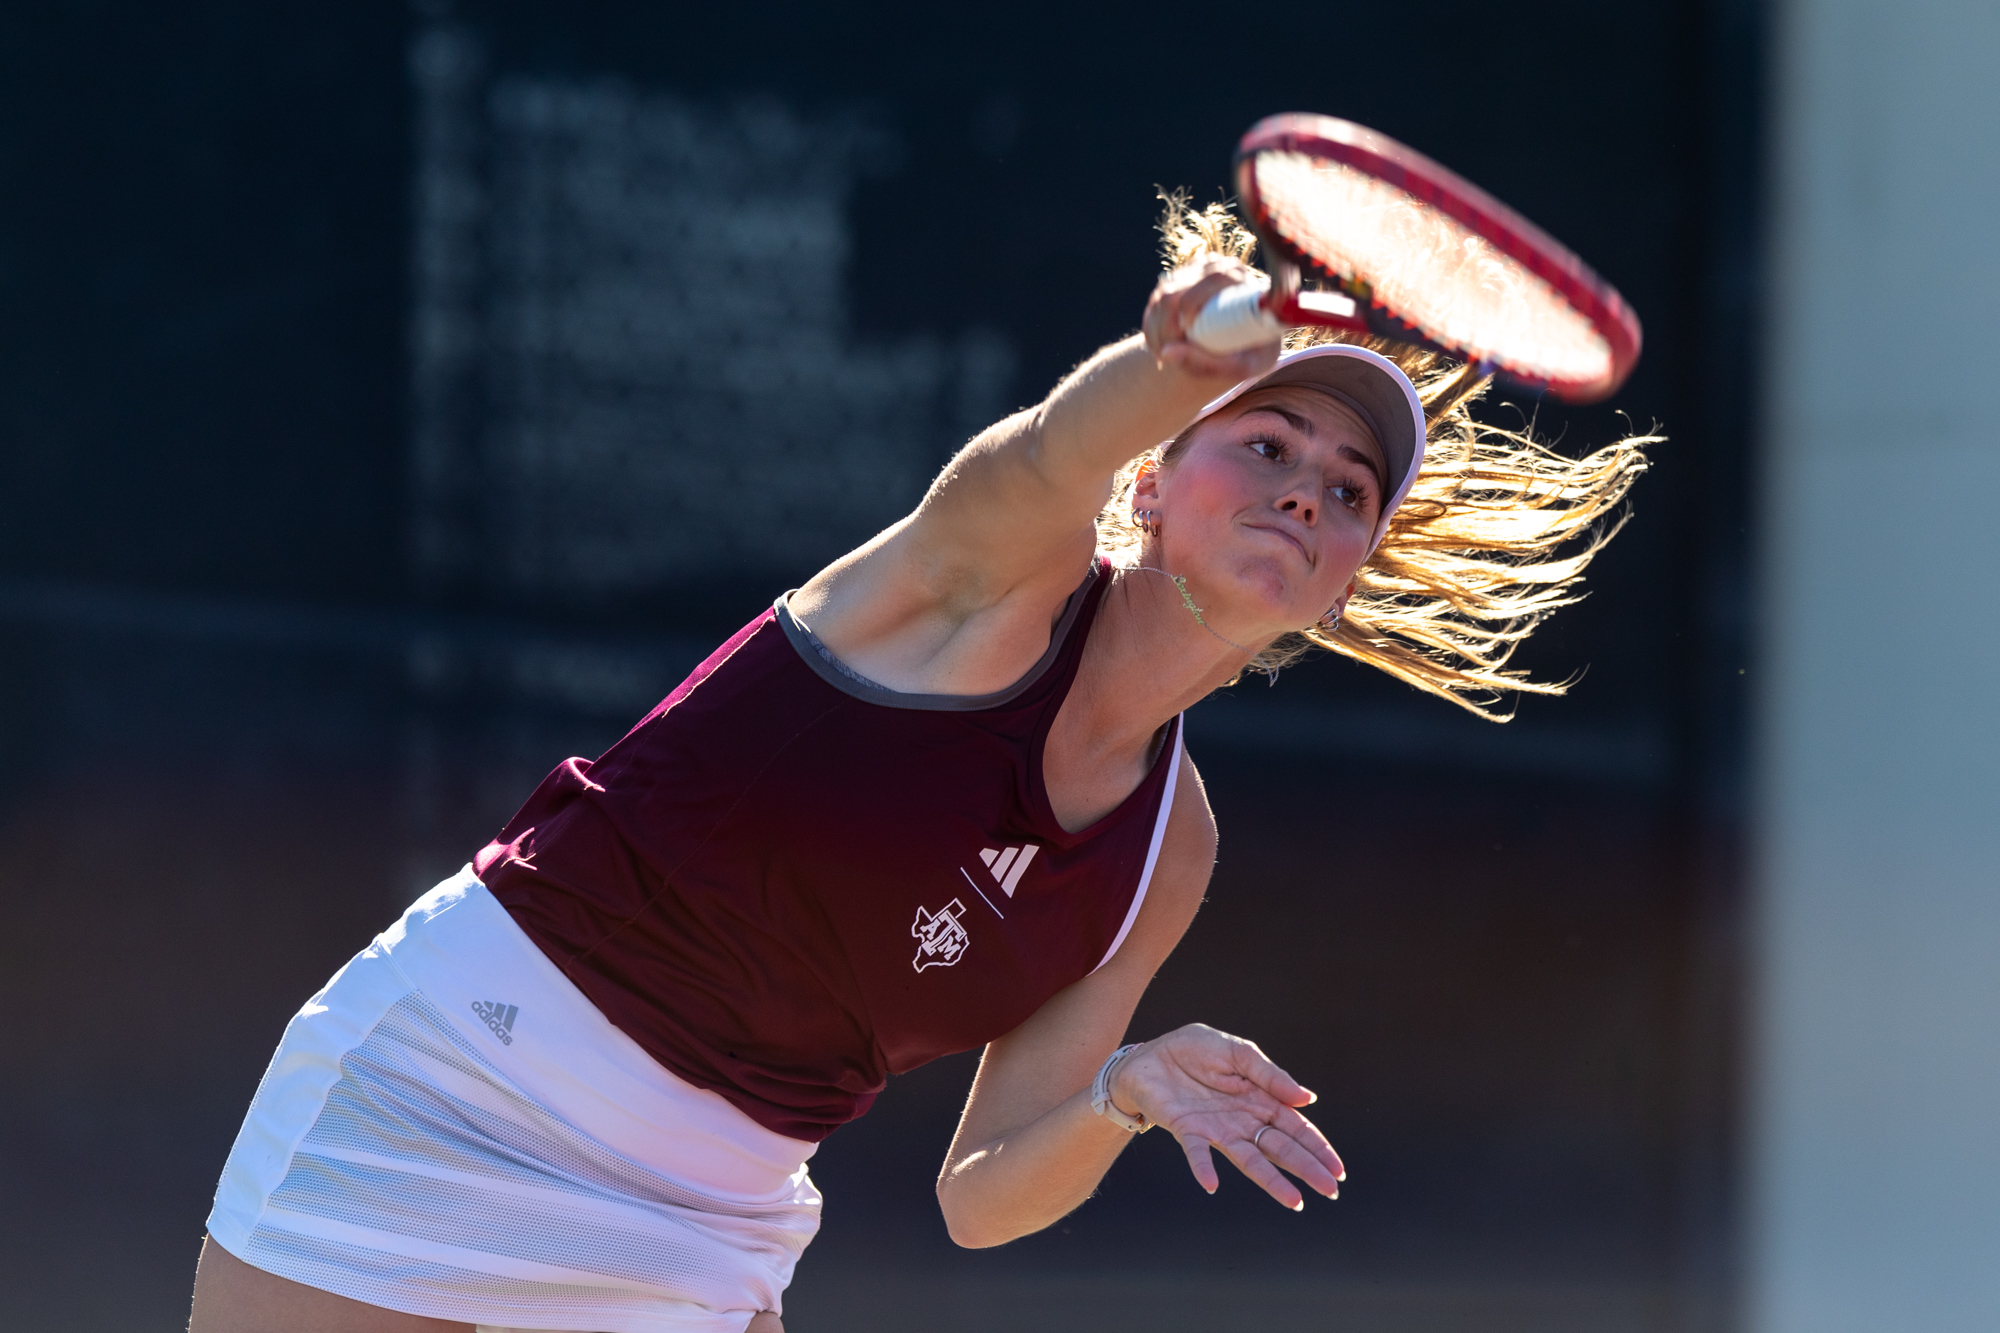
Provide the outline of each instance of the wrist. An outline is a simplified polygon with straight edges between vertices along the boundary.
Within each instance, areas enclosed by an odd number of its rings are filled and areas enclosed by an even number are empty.
[[[1118,1061],[1106,1086],[1113,1104],[1122,1111],[1136,1118],[1142,1118],[1134,1097],[1135,1091],[1130,1076],[1135,1059],[1143,1052],[1145,1043],[1140,1043]]]
[[[1132,1104],[1129,1084],[1120,1084],[1125,1090],[1120,1094],[1113,1091],[1114,1082],[1143,1044],[1139,1043],[1122,1047],[1112,1053],[1100,1069],[1091,1089],[1091,1105],[1094,1112],[1129,1133],[1139,1133],[1151,1127],[1151,1121]]]

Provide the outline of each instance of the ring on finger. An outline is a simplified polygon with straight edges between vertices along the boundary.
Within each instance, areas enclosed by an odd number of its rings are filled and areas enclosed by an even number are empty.
[[[1267,1123],[1260,1128],[1253,1137],[1252,1142],[1254,1148],[1261,1151],[1260,1142],[1262,1135],[1275,1127]]]

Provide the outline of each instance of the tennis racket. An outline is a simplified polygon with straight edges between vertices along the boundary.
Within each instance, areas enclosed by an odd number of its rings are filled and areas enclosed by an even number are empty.
[[[1286,326],[1308,324],[1349,328],[1424,346],[1502,375],[1522,387],[1581,404],[1615,393],[1637,363],[1642,341],[1640,322],[1618,293],[1568,249],[1494,197],[1413,149],[1357,124],[1327,116],[1294,113],[1265,118],[1242,138],[1235,157],[1235,184],[1246,221],[1261,240],[1270,283],[1241,285],[1216,296],[1189,327],[1189,338],[1212,351],[1229,352],[1274,341]]]

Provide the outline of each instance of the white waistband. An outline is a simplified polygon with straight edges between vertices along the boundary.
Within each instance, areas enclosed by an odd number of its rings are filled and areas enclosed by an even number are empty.
[[[420,898],[376,943],[400,973],[442,1011],[527,1095],[571,1125],[637,1162],[718,1198],[746,1204],[774,1203],[790,1197],[816,1145],[780,1135],[758,1124],[716,1093],[696,1088],[672,1074],[608,1020],[524,933],[467,867]]]

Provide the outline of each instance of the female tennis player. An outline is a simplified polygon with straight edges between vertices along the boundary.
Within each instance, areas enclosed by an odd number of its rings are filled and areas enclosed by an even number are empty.
[[[1224,355],[1189,341],[1188,325],[1215,294],[1252,280],[1248,236],[1223,213],[1173,206],[1167,222],[1171,265],[1144,308],[1143,332],[1104,347],[1037,405],[988,429],[952,459],[914,512],[831,565],[730,638],[603,757],[560,765],[493,841],[345,966],[289,1024],[224,1169],[197,1274],[192,1333],[394,1333],[477,1328],[770,1333],[821,1206],[805,1165],[823,1137],[866,1110],[892,1074],[974,1046],[985,1051],[936,1189],[949,1234],[962,1246],[994,1246],[1047,1227],[1083,1202],[1134,1135],[1158,1125],[1176,1138],[1199,1187],[1216,1190],[1218,1152],[1286,1209],[1338,1193],[1342,1162],[1303,1111],[1316,1098],[1247,1039],[1196,1025],[1121,1046],[1138,999],[1193,917],[1210,874],[1217,832],[1182,734],[1182,710],[1249,671],[1272,671],[1316,643],[1479,710],[1508,690],[1557,691],[1505,669],[1508,652],[1572,588],[1643,460],[1635,440],[1571,461],[1465,414],[1478,374],[1401,345],[1340,343],[1324,330]]]

